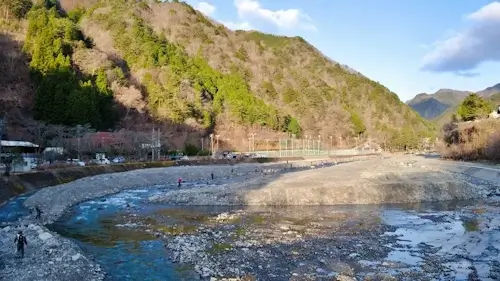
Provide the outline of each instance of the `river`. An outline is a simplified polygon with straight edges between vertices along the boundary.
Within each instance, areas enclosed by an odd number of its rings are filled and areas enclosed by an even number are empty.
[[[243,275],[252,276],[259,280],[328,280],[340,274],[355,275],[360,281],[381,274],[393,276],[401,280],[494,280],[500,278],[500,224],[498,199],[492,198],[485,201],[447,202],[428,204],[296,207],[176,207],[149,203],[147,198],[171,188],[165,185],[126,191],[78,204],[48,228],[77,242],[86,254],[95,258],[107,273],[107,280],[196,280],[200,278],[194,269],[206,267],[226,276]],[[27,195],[18,197],[0,208],[0,221],[13,221],[29,213],[22,205]],[[184,246],[191,249],[192,253],[182,253],[175,249]],[[180,259],[188,262],[179,264]]]

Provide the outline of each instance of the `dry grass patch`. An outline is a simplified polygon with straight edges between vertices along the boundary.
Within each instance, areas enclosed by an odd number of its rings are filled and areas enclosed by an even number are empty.
[[[500,161],[500,120],[481,120],[473,122],[468,122],[455,125],[447,125],[444,137],[448,144],[443,143],[437,148],[443,157],[458,160],[474,161],[479,160],[483,160]]]

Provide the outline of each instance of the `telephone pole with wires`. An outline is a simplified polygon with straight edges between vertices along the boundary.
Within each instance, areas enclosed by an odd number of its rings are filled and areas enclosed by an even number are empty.
[[[5,130],[6,122],[4,117],[1,117],[0,120],[0,163],[2,163],[2,143],[1,143],[3,135]]]

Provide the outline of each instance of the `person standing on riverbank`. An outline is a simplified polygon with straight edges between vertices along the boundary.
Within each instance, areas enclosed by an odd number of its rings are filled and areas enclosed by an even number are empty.
[[[40,206],[35,206],[36,215],[36,219],[39,220],[41,219],[41,216],[42,212],[40,208],[38,207]]]
[[[21,258],[24,258],[24,246],[28,244],[26,238],[23,234],[22,231],[19,231],[15,238],[14,243],[17,243],[17,253],[21,255]]]

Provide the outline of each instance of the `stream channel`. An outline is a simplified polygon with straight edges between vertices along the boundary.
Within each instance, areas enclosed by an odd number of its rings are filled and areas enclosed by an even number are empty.
[[[214,243],[207,251],[206,257],[217,262],[212,265],[226,276],[236,268],[258,280],[330,280],[341,273],[354,276],[361,280],[371,280],[380,275],[394,276],[399,280],[498,280],[500,276],[500,223],[498,198],[479,201],[394,205],[290,207],[176,207],[150,203],[147,198],[174,187],[168,186],[156,186],[126,191],[81,203],[73,207],[57,221],[48,228],[75,241],[87,255],[92,256],[105,269],[108,281],[129,280],[204,280],[194,270],[194,265],[175,262],[165,244],[170,240],[188,235],[199,236],[206,232],[218,233],[216,245],[228,245],[219,251]],[[29,213],[22,205],[28,194],[18,197],[0,208],[0,221],[12,222]],[[155,234],[159,231],[171,235],[166,239]],[[188,188],[195,188],[201,185],[191,184]]]

